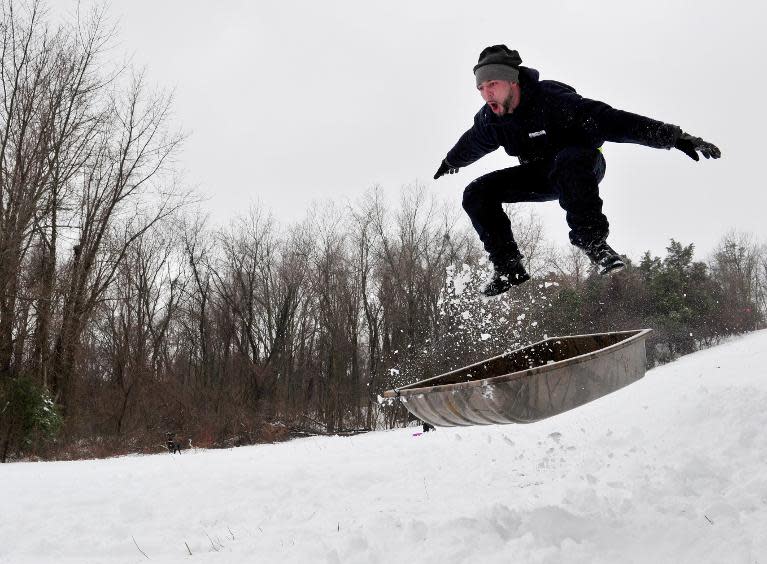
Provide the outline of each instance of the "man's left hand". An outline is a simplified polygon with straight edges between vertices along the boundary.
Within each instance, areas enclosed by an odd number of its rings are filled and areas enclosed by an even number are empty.
[[[675,144],[675,148],[683,152],[695,161],[699,161],[698,151],[707,159],[712,158],[716,159],[721,157],[721,153],[718,147],[698,137],[682,132]]]

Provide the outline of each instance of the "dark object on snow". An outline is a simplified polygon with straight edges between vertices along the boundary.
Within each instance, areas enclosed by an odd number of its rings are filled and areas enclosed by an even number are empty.
[[[166,432],[166,444],[168,451],[172,454],[177,453],[181,453],[181,443],[176,438],[176,434],[172,432]],[[191,438],[190,440],[190,447],[191,445]]]
[[[640,330],[550,338],[534,344],[445,374],[385,392],[384,397],[398,397],[410,412],[423,421],[436,426],[455,426],[535,422],[567,411],[610,393],[636,381],[644,375],[646,362],[645,341],[651,330]]]
[[[423,431],[424,433],[436,430],[436,428],[432,425],[428,423],[424,422],[423,425]]]

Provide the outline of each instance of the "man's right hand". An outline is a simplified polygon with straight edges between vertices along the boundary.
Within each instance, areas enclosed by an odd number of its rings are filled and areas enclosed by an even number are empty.
[[[453,174],[458,172],[459,168],[453,166],[448,163],[446,159],[443,160],[434,176],[435,181],[441,176],[445,174]]]

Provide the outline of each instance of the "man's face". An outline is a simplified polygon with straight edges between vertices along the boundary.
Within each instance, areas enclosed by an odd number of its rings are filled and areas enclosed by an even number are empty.
[[[497,116],[502,116],[512,112],[519,105],[519,85],[508,81],[500,80],[490,80],[482,83],[477,87],[483,99]]]

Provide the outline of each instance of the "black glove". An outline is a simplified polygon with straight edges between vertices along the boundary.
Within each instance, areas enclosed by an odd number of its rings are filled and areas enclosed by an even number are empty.
[[[441,163],[437,171],[434,176],[435,181],[441,176],[445,174],[454,174],[458,172],[459,168],[449,164],[445,158]]]
[[[686,133],[682,132],[674,145],[675,148],[683,152],[695,161],[699,161],[698,151],[707,159],[712,158],[716,159],[721,156],[721,152],[716,146],[697,137],[692,136]]]

